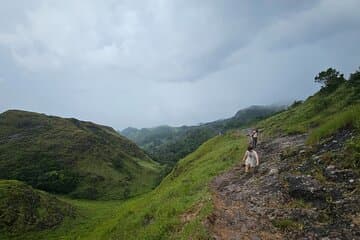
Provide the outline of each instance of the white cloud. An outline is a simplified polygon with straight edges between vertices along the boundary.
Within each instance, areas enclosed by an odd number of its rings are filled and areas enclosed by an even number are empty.
[[[43,0],[14,0],[3,3],[0,13],[0,63],[2,67],[0,74],[6,79],[6,90],[0,88],[3,110],[7,108],[27,108],[56,115],[73,116],[119,127],[134,126],[148,126],[160,124],[192,124],[229,116],[242,107],[253,104],[267,104],[283,100],[304,97],[312,93],[316,88],[312,80],[314,75],[325,67],[334,66],[345,72],[355,70],[360,59],[360,49],[356,48],[360,39],[360,16],[357,12],[360,2],[356,0],[324,0],[290,1],[286,0],[257,2],[253,1],[200,1],[176,1],[154,0],[144,1],[122,0],[76,0],[51,1]]]

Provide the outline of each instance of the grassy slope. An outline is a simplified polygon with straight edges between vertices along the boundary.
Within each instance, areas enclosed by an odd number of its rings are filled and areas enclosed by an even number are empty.
[[[163,181],[160,186],[150,193],[139,198],[125,203],[120,210],[116,226],[104,236],[104,239],[183,239],[187,239],[191,236],[195,239],[203,237],[205,239],[207,234],[201,223],[204,217],[211,212],[212,207],[211,198],[208,186],[211,179],[230,167],[239,162],[246,145],[246,139],[236,137],[231,134],[226,135],[213,138],[204,144],[196,151],[180,161],[175,168]],[[183,213],[196,213],[193,218],[190,217],[189,221],[181,221]]]
[[[77,208],[80,216],[75,219],[69,219],[57,229],[29,233],[16,239],[158,239],[186,239],[190,236],[205,238],[207,234],[200,221],[212,210],[211,199],[208,184],[212,178],[240,161],[246,144],[246,139],[237,137],[231,134],[227,134],[212,139],[205,143],[196,151],[180,161],[176,167],[162,182],[155,190],[138,197],[123,202],[119,201],[94,201],[63,199]],[[186,221],[182,221],[183,214],[195,212],[194,218],[190,218]]]
[[[276,135],[280,133],[290,134],[311,132],[321,126],[321,127],[332,119],[336,118],[346,110],[352,108],[356,111],[356,105],[360,104],[359,88],[352,87],[345,83],[333,92],[329,93],[321,91],[310,97],[303,103],[296,106],[292,107],[286,111],[277,114],[262,121],[258,125],[258,127],[263,129],[266,135]]]
[[[0,114],[0,178],[7,179],[16,179],[24,181],[37,188],[52,192],[64,194],[70,194],[75,197],[85,198],[112,199],[124,198],[148,191],[157,183],[161,169],[158,163],[154,162],[140,149],[136,145],[120,135],[111,128],[74,119],[67,119],[29,112],[13,110]]]
[[[347,141],[346,146],[347,157],[344,159],[343,166],[353,168],[360,169],[360,85],[355,86],[346,82],[332,92],[321,91],[310,97],[303,103],[292,107],[288,110],[277,114],[269,118],[258,123],[256,127],[261,128],[265,137],[270,137],[275,135],[284,134],[309,133],[307,143],[310,145],[315,145],[343,128],[350,128],[354,130],[355,136]]]

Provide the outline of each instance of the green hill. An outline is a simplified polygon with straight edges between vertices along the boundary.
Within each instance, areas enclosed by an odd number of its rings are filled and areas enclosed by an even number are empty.
[[[144,128],[140,129],[132,128],[127,128],[120,132],[122,134],[136,143],[147,152],[148,152],[151,157],[161,163],[169,165],[171,167],[179,160],[197,149],[202,143],[215,136],[228,130],[243,127],[253,122],[265,118],[285,108],[282,106],[251,106],[251,107],[240,110],[234,116],[230,118],[202,124],[195,126],[186,126],[178,127],[162,126],[151,128]]]
[[[36,188],[54,193],[65,194],[78,198],[101,199],[121,199],[148,191],[156,185],[159,180],[160,165],[149,158],[141,149],[109,127],[99,125],[74,119],[67,119],[35,113],[15,110],[11,110],[0,114],[0,179],[14,179],[23,181]]]
[[[233,133],[228,134],[210,139],[194,152],[178,162],[175,168],[161,183],[155,190],[124,202],[118,201],[92,201],[63,199],[78,209],[82,217],[66,222],[57,228],[52,230],[36,231],[25,234],[20,239],[92,239],[157,239],[187,239],[191,236],[195,239],[206,239],[207,233],[201,221],[212,211],[212,202],[208,184],[216,176],[239,162],[246,145],[246,139]]]
[[[46,193],[35,190],[31,187],[21,182],[13,180],[0,180],[0,235],[11,237],[11,236],[15,237],[20,234],[25,234],[30,231],[39,231],[53,228],[61,224],[66,218],[73,219],[76,215],[75,209],[69,204],[59,200],[56,198]]]

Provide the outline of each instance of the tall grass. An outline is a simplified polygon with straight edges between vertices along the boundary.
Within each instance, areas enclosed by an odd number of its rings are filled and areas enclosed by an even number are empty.
[[[340,129],[346,127],[346,126],[351,127],[353,127],[359,129],[360,127],[360,105],[354,105],[343,111],[335,114],[327,118],[327,119],[324,124],[313,130],[309,136],[307,142],[310,144],[314,144],[318,143],[321,139],[327,137],[331,135]]]

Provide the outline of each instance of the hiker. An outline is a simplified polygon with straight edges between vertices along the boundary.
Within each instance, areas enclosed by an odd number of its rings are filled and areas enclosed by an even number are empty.
[[[254,150],[252,145],[249,145],[247,151],[246,150],[245,154],[243,158],[243,161],[245,161],[245,172],[247,173],[249,170],[249,168],[254,168],[259,165],[259,158],[257,152]]]
[[[253,131],[251,135],[252,140],[252,144],[253,148],[256,148],[257,144],[258,136],[258,130],[257,129],[253,130]]]

